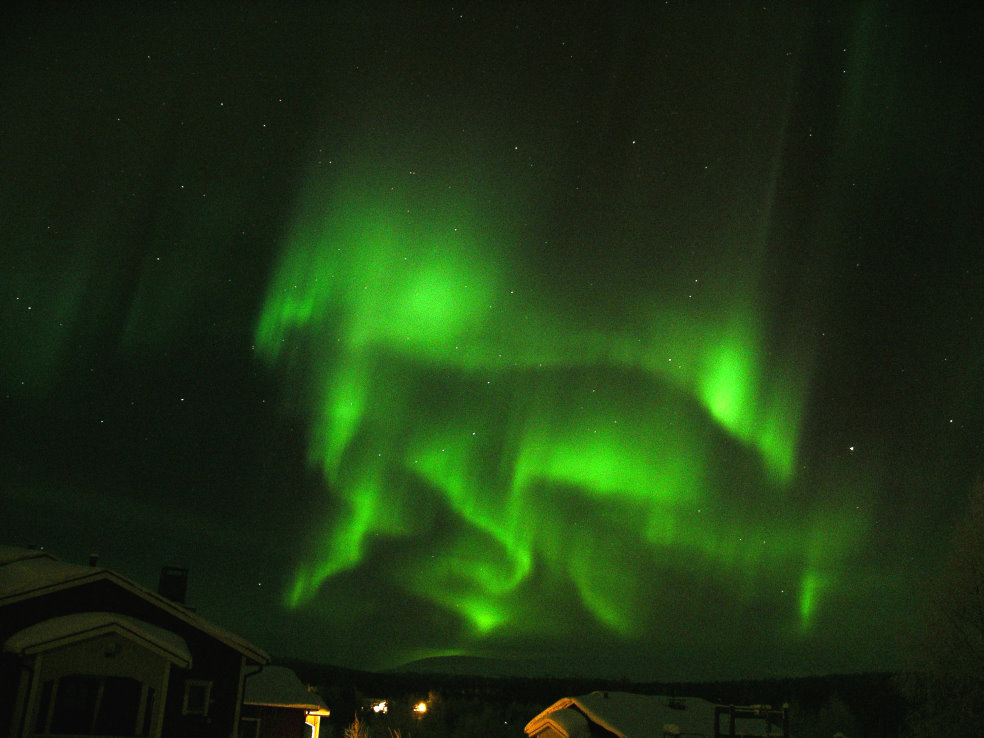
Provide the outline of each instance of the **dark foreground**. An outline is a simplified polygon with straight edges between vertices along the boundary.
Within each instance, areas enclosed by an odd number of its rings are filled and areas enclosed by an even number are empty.
[[[701,697],[719,704],[764,704],[789,706],[791,732],[796,738],[829,737],[838,732],[851,738],[904,736],[908,704],[902,694],[901,678],[887,673],[876,673],[722,682],[656,682],[636,683],[619,680],[499,677],[403,672],[389,673],[367,672],[284,658],[280,662],[294,669],[305,682],[316,687],[332,712],[328,736],[354,735],[353,724],[358,718],[362,736],[389,736],[398,734],[403,738],[439,738],[450,736],[520,737],[527,722],[549,705],[562,697],[586,694],[596,690],[626,691],[635,693]],[[387,712],[374,712],[372,705],[387,702]],[[413,710],[423,702],[426,712]]]

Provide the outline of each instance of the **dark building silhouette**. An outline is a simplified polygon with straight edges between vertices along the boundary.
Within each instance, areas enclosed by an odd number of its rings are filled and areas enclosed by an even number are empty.
[[[66,563],[43,551],[0,546],[0,736],[88,734],[174,738],[227,738],[235,736],[241,715],[246,673],[270,661],[261,649],[209,622],[181,604],[187,581],[187,570],[162,575],[163,595],[105,568]]]

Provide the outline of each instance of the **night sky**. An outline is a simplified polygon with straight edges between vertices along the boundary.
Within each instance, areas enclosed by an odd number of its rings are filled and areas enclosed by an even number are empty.
[[[378,670],[423,657],[462,655],[514,660],[528,673],[661,679],[735,678],[892,669],[903,665],[924,596],[973,481],[984,469],[984,253],[982,249],[981,14],[895,3],[324,3],[28,5],[6,18],[0,41],[0,543],[43,546],[71,562],[98,551],[101,563],[152,587],[162,563],[190,567],[189,604],[273,654]]]

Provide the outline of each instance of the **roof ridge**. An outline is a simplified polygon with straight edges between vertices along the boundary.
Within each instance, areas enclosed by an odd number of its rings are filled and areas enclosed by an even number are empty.
[[[0,607],[62,589],[73,588],[98,579],[108,579],[184,621],[193,627],[212,636],[260,664],[269,663],[270,658],[268,654],[242,637],[216,624],[181,604],[174,601],[129,577],[112,569],[82,565],[64,561],[53,555],[43,551],[46,558],[52,563],[69,570],[68,574],[47,582],[40,578],[41,584],[20,589],[6,595],[0,593]],[[40,564],[31,560],[43,558],[39,556],[24,556],[9,562],[27,566]]]

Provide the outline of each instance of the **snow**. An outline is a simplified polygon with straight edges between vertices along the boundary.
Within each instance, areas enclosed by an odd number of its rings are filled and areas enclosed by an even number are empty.
[[[79,586],[105,579],[128,591],[235,649],[255,663],[266,664],[271,660],[266,653],[244,639],[212,623],[184,607],[114,571],[100,567],[86,566],[64,562],[43,551],[0,545],[0,607],[7,604],[61,590]]]
[[[583,733],[568,730],[566,717],[560,717],[565,713],[577,711],[593,722],[621,738],[651,738],[673,729],[684,735],[692,733],[714,736],[715,704],[703,699],[691,697],[676,698],[620,692],[603,692],[597,691],[583,696],[563,698],[532,719],[524,728],[527,735],[534,736],[548,727],[554,727],[557,732],[568,738],[579,738]],[[740,720],[740,730],[747,735],[767,735],[765,722],[758,720]]]
[[[248,704],[303,708],[309,711],[321,711],[327,709],[319,696],[308,691],[292,669],[280,666],[267,666],[257,673],[246,675],[244,703]]]
[[[152,647],[181,668],[190,668],[192,658],[186,642],[179,636],[164,629],[122,614],[107,612],[83,612],[48,619],[27,627],[10,636],[3,645],[3,651],[18,654],[29,654],[45,651],[111,633],[119,634],[133,641]]]

